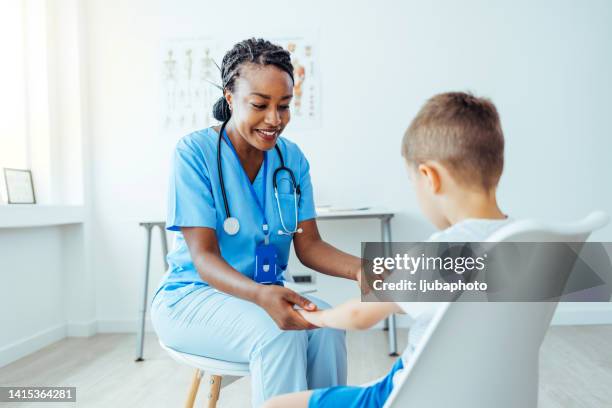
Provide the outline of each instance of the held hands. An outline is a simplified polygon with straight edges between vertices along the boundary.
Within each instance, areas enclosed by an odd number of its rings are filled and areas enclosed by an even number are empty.
[[[300,309],[296,311],[305,319],[305,320],[314,325],[318,327],[326,327],[323,316],[325,312],[324,310],[311,311]]]
[[[304,330],[317,328],[318,327],[310,323],[302,317],[298,311],[294,309],[294,304],[307,311],[316,311],[316,306],[312,302],[293,291],[285,287],[274,285],[261,285],[260,292],[256,303],[263,308],[271,317],[280,329],[285,330]]]

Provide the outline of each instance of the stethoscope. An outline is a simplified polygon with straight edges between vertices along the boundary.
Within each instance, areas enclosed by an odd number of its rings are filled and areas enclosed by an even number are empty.
[[[298,204],[301,194],[300,187],[296,182],[294,174],[292,170],[285,166],[284,160],[278,145],[275,145],[275,149],[282,164],[273,172],[273,180],[274,194],[279,214],[279,217],[282,229],[278,229],[278,235],[290,235],[303,232],[302,228],[297,228],[298,220]],[[280,205],[278,191],[277,178],[278,174],[283,171],[287,172],[290,177],[293,189],[294,207],[294,214],[295,228],[291,230],[288,229],[284,221]],[[219,132],[217,158],[217,163],[219,176],[219,180],[221,187],[226,217],[223,223],[223,228],[226,233],[231,236],[236,235],[240,229],[240,224],[239,220],[231,215],[224,183],[221,160],[221,149],[223,137],[228,120],[223,123]],[[268,226],[265,222],[263,228],[267,237]],[[236,153],[230,141],[231,149]]]

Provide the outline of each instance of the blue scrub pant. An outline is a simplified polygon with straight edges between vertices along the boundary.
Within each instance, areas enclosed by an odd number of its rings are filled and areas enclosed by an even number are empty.
[[[176,294],[161,289],[154,298],[151,311],[153,325],[158,336],[165,345],[179,351],[232,362],[249,362],[252,393],[252,407],[259,407],[266,400],[276,395],[310,389],[324,388],[346,384],[347,370],[345,331],[327,328],[297,331],[282,331],[264,309],[253,303],[219,292],[208,286],[198,285],[177,300]],[[307,297],[320,308],[329,308],[328,304],[318,299]]]

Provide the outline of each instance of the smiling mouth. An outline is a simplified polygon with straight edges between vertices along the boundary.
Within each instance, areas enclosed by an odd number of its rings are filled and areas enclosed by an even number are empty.
[[[278,136],[280,132],[280,129],[255,129],[255,132],[266,141],[274,141]]]

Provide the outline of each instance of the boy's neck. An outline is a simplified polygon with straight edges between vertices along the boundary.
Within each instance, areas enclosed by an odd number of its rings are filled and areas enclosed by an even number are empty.
[[[488,219],[497,220],[506,219],[507,217],[499,208],[497,203],[495,190],[494,189],[487,193],[479,192],[466,192],[455,198],[452,203],[449,203],[446,213],[446,218],[451,226],[467,219]]]

